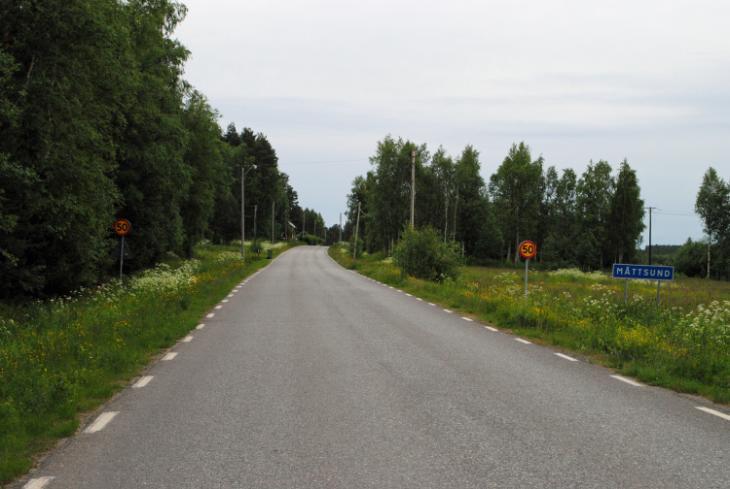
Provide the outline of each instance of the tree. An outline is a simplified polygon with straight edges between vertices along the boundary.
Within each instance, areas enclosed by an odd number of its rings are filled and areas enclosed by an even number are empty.
[[[608,225],[611,230],[608,237],[612,252],[612,256],[620,263],[634,261],[638,243],[641,234],[645,227],[643,222],[644,214],[644,203],[640,196],[640,190],[635,172],[628,164],[626,159],[621,164],[616,178],[614,191],[611,197]]]
[[[612,170],[609,164],[603,160],[596,163],[591,162],[578,183],[576,200],[579,229],[576,245],[578,263],[583,267],[589,269],[599,269],[605,267],[607,258],[611,252],[607,237],[607,228],[611,207],[611,197],[614,191],[615,184],[611,174]]]
[[[501,229],[507,245],[507,258],[510,259],[514,250],[514,261],[518,260],[519,253],[517,248],[522,238],[528,237],[536,232],[536,224],[539,213],[541,194],[542,159],[532,162],[529,147],[522,142],[512,145],[507,156],[496,172],[491,178],[489,188],[497,213]]]
[[[705,232],[708,236],[707,261],[707,278],[711,277],[711,252],[713,241],[727,241],[730,233],[730,185],[720,178],[715,169],[710,167],[704,175],[702,184],[697,196],[695,208],[696,213],[702,218]]]

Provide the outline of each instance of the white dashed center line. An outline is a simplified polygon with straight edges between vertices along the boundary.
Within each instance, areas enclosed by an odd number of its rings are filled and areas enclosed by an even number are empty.
[[[637,387],[641,387],[644,385],[642,384],[625,377],[618,375],[611,375],[611,377],[615,379],[630,385]]]
[[[721,412],[708,408],[700,406],[697,406],[696,409],[700,410],[706,413],[719,417],[728,421],[730,421],[730,415]]]
[[[143,376],[131,387],[136,388],[142,388],[148,385],[150,381],[155,377],[151,376]]]
[[[473,322],[473,319],[466,317],[462,317],[462,319],[469,322]]]
[[[164,361],[168,361],[172,360],[177,356],[177,352],[169,352],[161,359]]]
[[[577,362],[578,360],[574,358],[564,354],[560,353],[555,353],[555,355],[566,360],[573,362]]]
[[[23,487],[23,489],[43,489],[50,482],[55,478],[53,477],[47,476],[45,477],[35,478],[28,481]]]
[[[521,338],[515,338],[515,341],[525,344],[533,344],[529,341]]]
[[[104,429],[113,418],[120,413],[116,412],[104,412],[89,426],[84,430],[84,433],[90,434],[98,432]]]
[[[181,341],[185,343],[188,343],[192,341],[193,340],[193,336],[191,335],[187,335],[189,336],[184,337]]]

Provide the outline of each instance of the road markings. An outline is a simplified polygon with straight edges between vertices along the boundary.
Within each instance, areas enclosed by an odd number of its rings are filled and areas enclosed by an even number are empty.
[[[410,293],[406,293],[406,296],[411,297],[413,297]]]
[[[229,301],[228,299],[224,299],[220,302],[224,303],[228,303]]]
[[[215,313],[210,313],[205,317],[209,319],[214,317],[215,315]]]
[[[151,376],[143,376],[131,387],[136,388],[142,388],[148,385],[150,381],[155,377]]]
[[[708,408],[700,406],[697,406],[696,409],[700,410],[709,414],[719,417],[728,421],[730,421],[730,415],[721,412]]]
[[[490,331],[494,332],[498,332],[498,329],[495,328],[490,326],[484,326],[484,328]]]
[[[234,294],[232,293],[228,295],[227,298],[233,298]]]
[[[644,385],[643,384],[636,382],[631,379],[618,375],[611,375],[610,377],[636,387],[641,387]]]
[[[216,305],[214,309],[219,310],[222,308],[222,305]]]
[[[473,322],[473,319],[466,317],[462,317],[462,319],[469,322]]]
[[[560,353],[555,353],[555,355],[566,360],[573,362],[577,362],[578,360],[574,358],[564,354]]]
[[[419,301],[424,302],[422,301],[424,300],[419,297],[415,298]]]
[[[449,314],[453,313],[452,312],[451,310],[447,309],[443,309],[443,311]]]
[[[433,303],[429,303],[431,302],[427,303],[431,306],[435,306],[435,304]]]
[[[196,325],[196,330],[202,330],[205,326],[205,324],[203,323]]]
[[[102,413],[93,423],[84,430],[84,433],[91,434],[98,432],[104,429],[113,418],[120,413],[111,411]]]
[[[533,344],[529,341],[521,338],[515,338],[515,341],[525,344]]]
[[[177,355],[177,353],[175,352],[169,352],[161,359],[164,361],[169,361],[174,359]]]
[[[185,343],[188,343],[192,341],[193,340],[193,336],[192,335],[188,335],[181,340],[181,341]]]
[[[35,478],[28,481],[23,487],[23,489],[43,489],[50,482],[55,478],[53,477],[47,476],[45,477]]]

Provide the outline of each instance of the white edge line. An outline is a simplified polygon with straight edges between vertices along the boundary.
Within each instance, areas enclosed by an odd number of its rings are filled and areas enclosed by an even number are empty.
[[[154,377],[152,376],[143,376],[131,387],[136,388],[142,388],[148,385],[150,382]]]
[[[184,337],[181,341],[185,343],[188,343],[192,341],[193,340],[193,336],[191,335],[187,335],[189,336]]]
[[[161,359],[164,361],[168,361],[172,360],[177,356],[177,352],[169,352]]]
[[[423,299],[419,297],[416,297],[417,300],[423,302]]]
[[[216,305],[215,308],[216,310],[220,310],[222,307],[222,305],[218,304],[220,305]]]
[[[105,412],[98,416],[94,422],[84,430],[84,433],[91,434],[98,432],[104,429],[113,418],[120,413],[116,412],[111,411]]]
[[[196,325],[196,330],[202,330],[205,326],[205,324],[203,323]]]
[[[215,315],[215,313],[210,313],[205,317],[209,319],[214,317]]]
[[[431,306],[435,306],[435,304],[430,302],[428,304]]]
[[[610,375],[610,377],[630,385],[637,387],[641,387],[644,385],[642,384],[634,381],[628,378],[618,375]]]
[[[451,310],[447,309],[443,309],[443,311],[449,314],[453,313],[452,312]]]
[[[521,338],[515,338],[515,341],[525,344],[533,344],[529,341]]]
[[[46,476],[44,477],[30,479],[23,487],[23,489],[42,489],[50,482],[55,478],[51,476]]]
[[[469,322],[473,322],[473,319],[466,317],[462,317],[462,319]]]
[[[406,293],[406,296],[411,297],[413,297],[410,293]]]
[[[484,326],[484,328],[490,331],[494,332],[498,332],[498,329],[490,326]]]
[[[730,415],[708,408],[701,406],[696,406],[696,410],[697,409],[706,413],[719,417],[728,421],[730,421]]]
[[[574,358],[564,354],[555,352],[555,355],[566,360],[573,362],[578,362],[578,360]]]

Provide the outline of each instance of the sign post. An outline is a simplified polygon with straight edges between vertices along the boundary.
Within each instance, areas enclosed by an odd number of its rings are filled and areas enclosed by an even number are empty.
[[[113,223],[113,227],[116,234],[121,238],[120,251],[120,260],[119,277],[121,282],[123,276],[123,264],[124,258],[125,236],[128,235],[131,230],[131,223],[126,219],[119,219]]]
[[[528,295],[528,287],[529,265],[530,260],[535,258],[537,254],[537,245],[533,241],[527,240],[520,243],[519,248],[519,253],[521,257],[525,260],[525,272],[524,279],[525,293],[525,297],[529,296]]]
[[[641,265],[621,264],[614,264],[612,270],[612,277],[616,279],[621,279],[625,280],[624,298],[626,304],[628,301],[628,284],[629,280],[644,280],[657,281],[657,293],[656,300],[658,306],[660,303],[660,298],[661,282],[669,282],[674,280],[674,267],[666,266]]]

